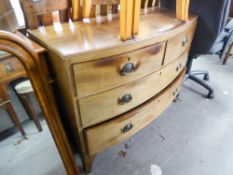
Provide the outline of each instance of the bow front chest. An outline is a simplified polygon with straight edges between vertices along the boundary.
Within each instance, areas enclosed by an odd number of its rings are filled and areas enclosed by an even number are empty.
[[[31,37],[45,47],[48,51],[48,65],[55,81],[55,85],[59,107],[70,138],[75,141],[79,148],[80,155],[83,161],[86,170],[90,169],[92,161],[96,154],[101,152],[108,148],[125,140],[137,133],[154,121],[172,102],[176,97],[179,92],[184,76],[186,68],[186,63],[196,24],[196,17],[191,16],[187,22],[177,21],[175,13],[163,10],[159,10],[155,13],[142,15],[140,20],[139,33],[134,39],[124,42],[121,41],[119,35],[119,20],[115,20],[110,23],[106,22],[100,25],[94,23],[83,23],[79,22],[56,25],[29,31]]]

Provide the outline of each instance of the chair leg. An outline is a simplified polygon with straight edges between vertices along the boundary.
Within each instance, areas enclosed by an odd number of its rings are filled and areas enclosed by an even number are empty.
[[[37,116],[33,106],[32,107],[32,102],[28,94],[24,94],[24,95],[19,94],[19,96],[24,107],[28,115],[34,122],[39,132],[41,132],[43,130],[39,120]]]
[[[227,63],[228,59],[230,56],[231,51],[233,47],[233,43],[232,42],[228,49],[223,61],[223,65],[225,65]]]
[[[7,103],[6,105],[5,103],[5,108],[9,115],[12,121],[18,129],[23,137],[26,138],[26,134],[21,124],[20,120],[19,120],[17,115],[13,108],[12,104],[11,103]]]
[[[204,80],[208,81],[209,79],[209,72],[208,71],[200,70],[194,70],[196,71],[191,71],[190,74],[194,76],[195,75],[203,75],[203,80]]]
[[[202,86],[208,90],[209,92],[207,96],[207,98],[212,99],[214,98],[214,90],[206,83],[198,78],[191,74],[187,75],[187,77],[188,78],[194,81]]]

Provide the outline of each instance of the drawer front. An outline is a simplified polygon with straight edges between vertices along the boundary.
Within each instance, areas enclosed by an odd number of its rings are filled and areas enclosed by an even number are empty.
[[[193,36],[193,28],[192,30],[188,30],[188,31],[177,36],[168,40],[166,52],[164,62],[165,65],[169,63],[175,59],[186,51],[190,48]]]
[[[0,82],[7,80],[14,79],[14,76],[16,79],[16,77],[26,73],[23,66],[20,61],[16,58],[15,57],[11,57],[6,59],[0,60]]]
[[[112,118],[121,114],[143,103],[161,91],[171,83],[178,75],[186,65],[187,53],[186,53],[170,64],[151,74],[145,77],[139,79],[135,81],[119,87],[102,93],[84,98],[79,99],[79,104],[81,116],[81,119],[83,127],[94,125]]]
[[[88,151],[89,155],[94,155],[113,145],[117,144],[130,137],[148,125],[156,119],[171,103],[179,92],[185,72],[185,69],[176,80],[168,87],[162,92],[156,96],[146,103],[140,106],[133,110],[128,112],[123,115],[116,118],[108,122],[89,128],[84,131],[87,143]]]
[[[83,63],[74,65],[74,71],[77,90],[78,97],[81,97],[100,92],[110,89],[134,80],[146,75],[159,68],[162,64],[164,55],[165,47],[165,43],[160,43],[155,45],[144,48],[136,51],[121,55],[88,62]]]

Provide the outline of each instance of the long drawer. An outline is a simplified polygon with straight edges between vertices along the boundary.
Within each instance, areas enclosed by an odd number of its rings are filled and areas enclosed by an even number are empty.
[[[165,55],[164,62],[165,65],[169,63],[175,59],[180,55],[184,53],[185,51],[189,50],[193,36],[193,29],[192,31],[191,29],[187,31],[172,38],[168,40],[166,51]]]
[[[179,58],[178,58],[170,64],[151,74],[145,77],[139,79],[135,81],[105,92],[95,95],[84,98],[79,99],[79,103],[81,118],[81,120],[83,127],[87,127],[105,121],[121,114],[143,103],[154,96],[161,91],[171,83],[179,74],[186,65],[187,53],[185,53]]]
[[[185,73],[184,69],[183,72],[179,75],[175,81],[162,92],[158,95],[153,98],[149,101],[133,110],[108,122],[89,128],[84,131],[89,155],[94,155],[99,152],[111,146],[121,142],[126,139],[130,137],[154,121],[170,104],[174,99],[179,92],[183,79]]]
[[[73,68],[76,86],[78,96],[81,97],[85,96],[110,89],[134,80],[146,75],[157,69],[162,65],[165,49],[165,43],[158,43],[160,44],[153,45],[148,47],[124,54],[112,57],[105,58],[94,61],[87,62],[73,65]]]

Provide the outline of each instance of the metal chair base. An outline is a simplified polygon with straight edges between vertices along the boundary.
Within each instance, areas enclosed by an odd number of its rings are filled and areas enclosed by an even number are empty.
[[[197,83],[205,88],[209,91],[206,97],[210,99],[213,99],[214,97],[214,92],[213,88],[208,85],[205,81],[208,81],[209,79],[209,73],[207,71],[203,71],[199,70],[200,71],[191,71],[190,73],[186,74],[185,80],[189,79]],[[199,79],[201,78],[196,77],[196,75],[203,75],[203,80]]]

